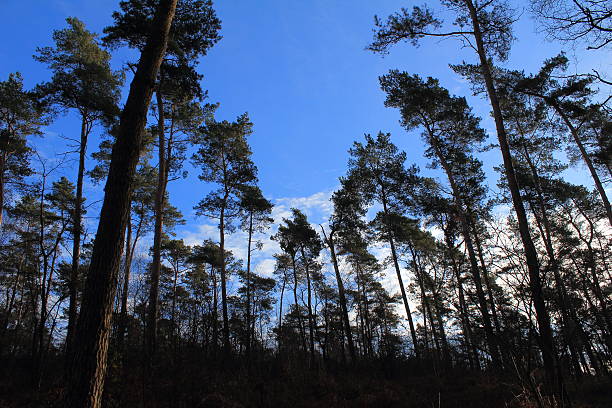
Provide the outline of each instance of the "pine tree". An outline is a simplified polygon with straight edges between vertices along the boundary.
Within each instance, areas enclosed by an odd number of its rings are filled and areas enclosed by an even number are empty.
[[[355,142],[353,148],[349,150],[350,156],[348,174],[347,178],[357,184],[362,198],[366,204],[370,205],[375,202],[382,205],[382,210],[376,215],[376,221],[371,224],[376,234],[376,238],[389,244],[393,264],[397,277],[410,329],[415,354],[419,357],[420,352],[415,328],[406,292],[401,274],[393,229],[394,217],[405,212],[410,203],[410,197],[416,191],[418,180],[416,167],[405,168],[406,153],[398,151],[397,147],[390,142],[390,135],[380,132],[375,139],[369,135],[366,135],[366,144]]]
[[[142,146],[142,137],[149,105],[153,91],[153,85],[167,45],[169,32],[176,6],[176,0],[163,0],[158,6],[150,35],[142,52],[126,103],[121,114],[117,142],[113,148],[100,219],[83,296],[83,300],[76,328],[72,362],[70,366],[68,388],[64,404],[69,407],[84,407],[95,408],[100,407],[105,378],[112,303],[114,298],[125,229],[127,222],[131,199],[131,190],[135,170]]]
[[[47,65],[54,72],[50,82],[40,85],[38,91],[45,96],[49,103],[63,110],[75,110],[79,114],[81,121],[80,137],[75,141],[79,155],[76,182],[75,208],[72,234],[73,238],[71,276],[69,285],[70,291],[70,298],[66,344],[69,355],[77,316],[77,287],[82,229],[83,182],[85,173],[85,161],[88,138],[96,122],[103,121],[108,124],[116,120],[118,113],[119,89],[123,81],[122,74],[110,70],[110,54],[101,48],[97,40],[97,36],[86,29],[84,23],[76,18],[67,18],[68,28],[54,31],[53,36],[55,47],[38,48],[35,59]]]
[[[592,155],[584,144],[589,136],[597,141],[597,136],[592,134],[594,129],[589,124],[593,118],[601,115],[601,106],[595,103],[590,103],[590,98],[595,92],[588,87],[594,80],[589,77],[579,77],[575,76],[563,81],[555,79],[561,72],[566,70],[568,65],[568,59],[562,54],[546,61],[540,71],[535,75],[523,78],[515,73],[516,84],[515,91],[539,98],[547,104],[550,108],[562,121],[566,126],[579,152],[579,155],[586,165],[589,171],[603,204],[611,226],[612,226],[612,208],[601,179],[596,169]],[[604,165],[610,171],[610,158],[606,159]]]
[[[274,220],[270,216],[274,205],[264,197],[260,189],[256,186],[244,185],[242,189],[240,201],[241,215],[241,228],[246,231],[248,235],[247,252],[247,259],[245,280],[246,302],[245,308],[246,312],[245,318],[246,336],[246,352],[248,357],[250,357],[251,344],[252,340],[251,308],[251,258],[252,254],[255,249],[261,249],[264,244],[260,241],[255,242],[255,248],[252,248],[253,240],[253,233],[262,233],[266,231]]]
[[[307,315],[309,331],[309,342],[310,360],[311,368],[315,364],[315,348],[314,343],[316,326],[312,297],[313,289],[312,276],[318,265],[316,260],[322,248],[322,243],[318,235],[308,222],[306,215],[296,208],[292,208],[292,219],[283,219],[284,225],[279,226],[278,231],[274,239],[278,240],[282,248],[291,258],[294,277],[294,296],[296,311],[298,311],[297,295],[298,267],[300,268],[306,280],[307,292]]]
[[[167,186],[172,174],[180,173],[188,138],[212,111],[215,107],[208,105],[202,106],[197,102],[203,100],[205,96],[200,84],[202,77],[196,70],[199,60],[219,39],[220,20],[216,17],[211,1],[180,0],[177,4],[175,16],[169,35],[168,47],[160,68],[156,82],[156,102],[157,126],[152,132],[157,134],[158,156],[158,175],[155,205],[155,219],[152,274],[149,299],[149,314],[147,332],[147,343],[149,358],[153,359],[156,347],[161,259],[162,230],[164,222],[163,215],[165,204]],[[113,12],[114,25],[105,28],[104,42],[114,47],[123,44],[142,51],[151,26],[156,8],[156,2],[149,0],[128,0],[120,2],[121,11]]]
[[[7,80],[0,82],[0,227],[2,226],[3,216],[6,206],[7,186],[18,183],[32,173],[29,164],[29,158],[32,153],[31,149],[27,144],[27,137],[42,134],[41,127],[46,123],[45,116],[45,107],[37,102],[36,95],[23,89],[23,79],[20,73],[11,73]]]
[[[192,156],[193,163],[201,169],[200,180],[217,184],[219,187],[211,192],[195,206],[198,215],[205,215],[219,220],[219,244],[221,253],[225,254],[225,233],[233,229],[233,220],[240,215],[240,194],[244,187],[253,183],[256,179],[257,170],[250,157],[251,153],[246,137],[252,133],[252,125],[247,114],[242,114],[235,122],[208,120],[201,130],[195,141],[198,150]],[[230,352],[230,338],[227,302],[226,273],[226,261],[223,255],[220,263],[223,327],[223,346],[225,354]]]
[[[414,7],[411,13],[403,8],[400,13],[392,14],[385,23],[375,18],[375,23],[378,29],[369,48],[372,52],[385,53],[393,45],[402,41],[408,41],[415,45],[425,37],[454,37],[462,39],[466,36],[473,39],[472,47],[476,52],[479,62],[478,66],[484,81],[486,91],[491,107],[506,177],[511,194],[529,274],[531,294],[535,307],[539,331],[540,343],[547,379],[548,388],[562,398],[564,391],[561,373],[558,367],[558,358],[555,348],[550,318],[544,299],[541,273],[537,252],[529,228],[528,220],[519,189],[498,94],[493,75],[492,60],[496,58],[502,61],[507,60],[512,40],[512,10],[505,4],[499,1],[484,2],[469,0],[443,3],[456,17],[452,27],[447,31],[442,30],[444,24],[426,7]]]
[[[412,76],[392,70],[389,74],[380,78],[381,86],[387,94],[386,106],[399,108],[402,116],[401,124],[408,130],[418,126],[424,129],[422,137],[427,147],[426,156],[433,159],[434,165],[442,168],[450,185],[470,262],[471,270],[475,284],[489,349],[494,367],[500,367],[501,363],[496,336],[494,332],[486,299],[472,235],[474,221],[475,205],[484,197],[482,164],[472,156],[473,149],[484,141],[485,133],[479,126],[479,120],[473,115],[464,98],[453,97],[431,77],[425,81],[416,75]]]

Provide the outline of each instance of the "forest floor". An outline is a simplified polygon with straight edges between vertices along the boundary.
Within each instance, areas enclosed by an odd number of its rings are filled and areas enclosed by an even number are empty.
[[[306,362],[270,360],[251,364],[247,367],[243,362],[222,360],[212,361],[194,358],[162,366],[156,366],[154,380],[143,381],[145,371],[141,369],[122,372],[118,366],[111,364],[107,380],[104,407],[175,408],[232,408],[251,407],[328,408],[332,407],[379,408],[391,407],[424,408],[540,408],[531,391],[519,384],[516,377],[470,372],[458,369],[440,371],[437,375],[425,374],[425,369],[406,362],[376,362],[349,368],[329,365],[325,368],[309,369]],[[34,391],[28,371],[28,364],[11,362],[0,366],[0,408],[61,407],[61,396],[64,390],[58,361],[49,363],[39,391]],[[612,408],[612,378],[596,378],[591,377],[567,384],[573,408]]]

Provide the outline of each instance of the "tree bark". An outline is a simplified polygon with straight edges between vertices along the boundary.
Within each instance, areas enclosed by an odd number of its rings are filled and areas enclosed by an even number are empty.
[[[490,66],[484,46],[478,13],[472,0],[464,0],[470,14],[477,51],[480,61],[481,72],[484,78],[487,91],[492,108],[499,143],[503,159],[504,168],[517,218],[521,238],[525,252],[525,256],[529,274],[529,282],[532,299],[534,304],[539,331],[540,345],[548,384],[552,387],[556,387],[556,391],[561,397],[563,387],[562,378],[557,366],[558,359],[554,344],[550,318],[544,299],[543,290],[540,274],[540,267],[535,246],[530,233],[528,221],[517,181],[501,109]]]
[[[125,229],[131,202],[131,194],[136,166],[143,147],[142,139],[149,106],[157,74],[166,49],[170,27],[174,16],[177,0],[160,0],[152,25],[152,30],[142,52],[136,73],[130,87],[130,92],[121,116],[117,140],[113,148],[99,224],[83,296],[83,300],[75,332],[72,360],[64,405],[71,408],[99,408],[102,402],[108,350],[112,308],[117,282]]]
[[[88,133],[87,113],[83,112],[82,117],[79,153],[79,163],[76,188],[75,204],[73,222],[73,238],[72,261],[69,286],[69,303],[68,320],[66,340],[66,355],[70,357],[71,351],[72,343],[77,316],[77,293],[79,261],[81,248],[82,220],[83,186],[86,150],[87,146]]]

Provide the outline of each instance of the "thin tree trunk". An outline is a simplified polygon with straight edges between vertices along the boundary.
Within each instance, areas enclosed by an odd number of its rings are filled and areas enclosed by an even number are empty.
[[[159,286],[161,266],[161,243],[163,231],[163,216],[166,181],[166,155],[165,122],[163,100],[161,92],[161,74],[156,93],[156,98],[158,113],[158,123],[157,127],[158,135],[158,177],[155,198],[155,210],[154,208],[155,217],[153,251],[153,256],[151,270],[149,300],[149,304],[146,339],[148,364],[152,364],[155,356],[157,344],[157,331],[159,311]]]
[[[434,273],[434,278],[432,278],[431,291],[433,303],[435,310],[436,321],[438,324],[438,329],[441,343],[444,362],[446,367],[450,367],[451,362],[450,357],[450,353],[441,310],[442,301],[436,288],[436,282],[438,274],[437,269],[434,262],[430,258],[430,262]],[[432,326],[434,323],[432,320]],[[421,268],[422,272],[424,270]]]
[[[118,333],[118,349],[123,359],[124,373],[126,362],[125,340],[127,325],[127,321],[128,317],[127,312],[127,307],[129,291],[129,285],[132,253],[131,248],[132,231],[131,220],[131,209],[129,214],[128,214],[125,250],[124,274],[123,285],[121,296],[121,302],[120,317]]]
[[[278,348],[278,352],[280,353],[281,345],[281,337],[282,337],[281,333],[282,327],[283,305],[283,301],[286,282],[286,277],[283,271],[283,280],[281,290],[280,300],[279,311],[279,319],[277,337]]]
[[[479,259],[483,274],[483,276],[487,293],[491,307],[491,314],[496,331],[498,336],[501,336],[502,332],[501,330],[501,326],[497,312],[495,299],[487,267],[484,259],[484,255],[482,245],[479,237],[477,232],[474,227],[473,231],[474,238]],[[497,345],[501,348],[501,344]]]
[[[408,321],[410,329],[411,336],[416,357],[420,359],[420,352],[413,320],[402,278],[397,256],[394,240],[390,233],[389,234],[388,241],[390,245],[393,263],[396,272],[399,285]],[[387,206],[386,199],[383,192],[382,202],[384,213],[387,218],[388,212]]]
[[[87,113],[83,112],[82,117],[79,153],[79,164],[77,178],[73,226],[73,238],[72,261],[69,285],[69,303],[68,320],[66,340],[66,357],[70,356],[74,331],[77,317],[77,293],[79,261],[81,248],[82,218],[83,188],[83,183],[85,164],[85,158],[87,145],[88,133]],[[70,364],[67,359],[66,364]]]
[[[295,254],[291,254],[293,275],[294,275],[294,281],[293,290],[295,310],[298,318],[299,325],[303,349],[305,353],[307,349],[306,345],[305,332],[301,313],[299,310],[299,306],[297,294],[298,281],[296,265],[295,258]]]
[[[223,327],[223,350],[225,354],[229,354],[230,350],[229,325],[227,304],[226,281],[225,239],[225,208],[222,208],[221,211],[219,228],[220,232],[221,269],[221,288]]]
[[[218,345],[218,293],[216,276],[216,272],[211,264],[211,273],[213,284],[213,337],[212,339],[213,349],[216,353]]]
[[[312,307],[312,296],[310,275],[307,261],[304,253],[304,249],[302,247],[301,252],[306,276],[307,284],[307,303],[308,313],[309,333],[310,355],[310,359],[311,367],[313,367],[315,359],[314,348],[314,327]]]
[[[0,228],[2,227],[3,223],[4,204],[5,182],[5,175],[6,157],[6,153],[2,153],[0,156]]]
[[[569,314],[566,289],[560,273],[558,262],[556,258],[552,242],[552,237],[550,224],[544,199],[543,191],[537,169],[533,162],[526,146],[523,146],[523,152],[531,172],[535,184],[542,221],[541,223],[539,217],[535,216],[536,221],[538,225],[542,224],[542,238],[550,264],[550,268],[553,272],[558,300],[560,305],[562,320],[563,330],[566,343],[570,351],[571,359],[573,365],[577,376],[582,374],[578,359],[578,353],[572,338],[567,337],[571,335],[571,331],[569,324],[572,320]]]
[[[177,291],[178,277],[179,269],[177,264],[174,269],[173,286],[172,296],[171,317],[172,336],[175,349],[177,345],[178,332],[178,328],[176,322],[176,299]]]
[[[582,283],[581,288],[583,293],[583,297],[586,301],[589,306],[590,311],[594,318],[596,323],[603,335],[603,342],[608,350],[608,352],[612,351],[612,336],[609,335],[610,331],[610,327],[607,321],[602,318],[602,313],[596,306],[593,301],[592,296],[587,287],[587,283],[586,272],[582,272],[577,262],[572,255],[571,259],[577,271],[581,271],[582,277]]]
[[[361,298],[357,305],[360,307],[360,318],[362,321],[363,341],[366,355],[372,355],[374,351],[372,341],[373,336],[370,322],[368,305],[369,303],[363,272],[358,264],[356,264],[356,269],[358,281],[357,281],[359,293]]]
[[[365,319],[364,315],[363,298],[363,289],[362,291],[363,284],[361,274],[358,268],[356,266],[356,275],[357,291],[358,297],[356,298],[357,304],[357,313],[358,319],[356,320],[357,330],[360,335],[361,352],[361,356],[367,355],[369,350],[366,346],[367,341],[366,336]]]
[[[247,331],[246,346],[246,350],[247,358],[250,358],[251,344],[251,334],[252,334],[250,322],[251,316],[250,306],[251,304],[251,285],[250,281],[251,253],[252,236],[253,228],[253,215],[252,211],[249,215],[248,240],[247,253],[247,260],[246,283],[246,293],[247,297],[246,312],[246,325]]]
[[[438,324],[438,328],[442,345],[442,349],[444,361],[444,365],[447,367],[451,367],[451,362],[449,346],[448,341],[446,334],[443,320],[440,305],[442,304],[438,294],[436,290],[432,291],[434,303],[436,319]]]
[[[342,318],[345,335],[347,339],[348,346],[351,359],[354,362],[356,358],[355,349],[352,336],[350,324],[347,307],[347,304],[344,286],[339,270],[333,238],[334,231],[330,231],[329,237],[326,236],[325,231],[321,225],[322,232],[330,250],[332,263],[334,268],[338,288],[340,304],[342,313]]]
[[[9,343],[6,339],[8,326],[13,309],[15,304],[15,300],[20,281],[21,275],[21,270],[22,264],[25,258],[25,255],[21,260],[19,266],[16,271],[15,281],[12,287],[10,296],[7,300],[7,304],[4,313],[4,317],[2,325],[0,327],[0,358],[2,357],[4,346]]]
[[[415,269],[415,273],[421,294],[421,300],[423,312],[423,319],[425,332],[426,344],[426,349],[430,348],[427,343],[427,319],[429,319],[430,327],[431,337],[434,343],[435,349],[435,360],[439,360],[439,354],[440,346],[435,328],[433,319],[433,315],[430,307],[429,300],[426,294],[422,275],[419,267],[416,263],[414,263]],[[438,364],[434,364],[434,366]]]
[[[44,211],[46,178],[47,172],[43,168],[43,178],[40,192],[38,214],[39,223],[38,242],[41,254],[39,259],[42,258],[42,276],[40,280],[40,287],[38,293],[40,300],[39,318],[36,322],[34,330],[32,353],[34,358],[34,370],[32,379],[37,390],[40,384],[42,373],[42,357],[43,351],[42,347],[44,335],[44,328],[46,319],[47,303],[47,279],[48,275],[52,275],[52,271],[49,273],[49,258],[50,252],[46,252],[44,244],[45,240],[45,220]]]
[[[462,234],[464,238],[464,242],[468,252],[468,258],[470,262],[470,267],[475,285],[477,295],[490,354],[494,368],[501,368],[501,363],[499,355],[498,346],[492,326],[486,299],[483,288],[481,275],[476,257],[468,221],[469,216],[453,173],[439,147],[437,138],[427,123],[425,123],[427,129],[430,136],[431,143],[442,166],[446,174],[453,193],[456,209],[459,215]]]
[[[444,230],[445,241],[449,251],[449,257],[451,261],[451,264],[457,283],[459,302],[459,310],[462,326],[465,345],[469,363],[471,368],[477,370],[480,368],[478,357],[478,353],[472,339],[473,338],[471,328],[467,311],[467,307],[461,274],[455,258],[452,253],[453,250],[452,239],[449,234],[448,230]]]
[[[136,166],[143,146],[142,138],[155,81],[167,44],[169,32],[176,8],[177,0],[160,0],[152,25],[152,29],[140,59],[120,121],[118,136],[112,151],[110,167],[105,190],[105,194],[81,307],[75,332],[72,361],[64,404],[71,408],[99,408],[102,402],[111,320],[111,313],[117,282],[125,229],[130,208],[131,194]]]
[[[392,257],[398,280],[402,297],[408,320],[412,339],[416,357],[420,359],[420,352],[415,329],[410,308],[402,279],[393,238],[389,237],[389,242],[391,249]]]
[[[53,282],[53,276],[55,268],[55,264],[58,256],[58,248],[66,227],[65,223],[57,234],[53,247],[48,252],[44,252],[44,248],[42,245],[44,238],[43,232],[44,228],[41,228],[40,242],[43,253],[43,277],[41,281],[42,284],[40,292],[41,301],[40,304],[40,318],[38,322],[36,353],[36,375],[35,379],[37,388],[41,386],[42,375],[45,355],[47,350],[45,346],[45,327],[50,311],[48,308],[49,299]],[[41,201],[41,226],[43,218],[42,216],[43,206],[43,201]],[[52,332],[48,334],[51,336]]]

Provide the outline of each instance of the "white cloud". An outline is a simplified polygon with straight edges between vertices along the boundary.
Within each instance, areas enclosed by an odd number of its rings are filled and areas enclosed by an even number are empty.
[[[255,266],[255,273],[256,273],[261,276],[268,277],[273,277],[273,275],[275,267],[275,260],[270,258],[267,258],[260,262]]]
[[[267,231],[253,235],[253,241],[260,241],[263,245],[261,250],[257,250],[252,253],[252,263],[255,272],[264,276],[272,276],[275,262],[272,256],[280,251],[278,243],[270,239],[284,219],[291,217],[291,208],[297,208],[304,212],[311,222],[315,225],[328,219],[332,211],[332,205],[330,201],[331,191],[317,193],[304,197],[287,197],[277,198],[272,200],[275,205],[272,212],[273,223],[271,228]],[[187,245],[198,245],[208,238],[218,243],[219,233],[215,220],[206,219],[201,223],[178,232],[178,236],[182,238]],[[238,228],[235,232],[226,235],[226,248],[231,251],[236,257],[246,263],[248,234]]]
[[[330,200],[333,191],[325,191],[323,192],[318,192],[306,197],[296,197],[278,198],[274,200],[276,205],[273,214],[275,221],[282,221],[282,218],[290,217],[291,214],[290,209],[295,208],[299,209],[305,213],[311,222],[318,224],[326,220],[333,211],[333,206]],[[281,220],[277,220],[277,215],[281,216]]]
[[[204,224],[195,225],[196,231],[190,231],[186,230],[181,233],[182,238],[186,245],[197,245],[202,244],[203,241],[207,239],[218,239],[218,228],[214,225],[206,223]]]

